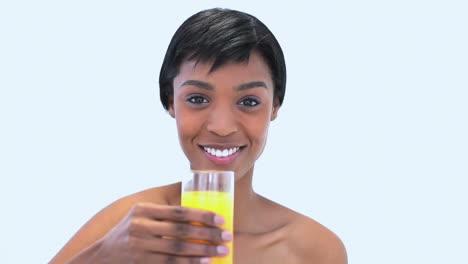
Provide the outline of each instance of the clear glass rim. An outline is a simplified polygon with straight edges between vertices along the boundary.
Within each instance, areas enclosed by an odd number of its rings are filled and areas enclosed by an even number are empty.
[[[205,173],[203,174],[212,173],[219,173],[221,174],[225,173],[230,174],[234,174],[234,171],[222,170],[190,170],[191,173]]]
[[[211,170],[190,170],[190,173],[185,174],[182,178],[182,192],[198,190],[199,191],[212,191],[233,193],[235,184],[235,171]]]

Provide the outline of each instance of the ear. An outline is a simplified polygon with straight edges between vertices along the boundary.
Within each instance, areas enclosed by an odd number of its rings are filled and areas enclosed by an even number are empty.
[[[280,106],[279,99],[277,98],[275,98],[273,103],[273,107],[270,120],[272,121],[275,120],[278,114],[278,113]]]
[[[171,117],[175,118],[174,102],[173,97],[174,96],[169,96],[168,99],[168,112],[171,116]]]

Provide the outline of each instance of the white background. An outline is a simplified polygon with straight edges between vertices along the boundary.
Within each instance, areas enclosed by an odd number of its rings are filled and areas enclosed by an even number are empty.
[[[1,1],[0,6],[0,197],[1,208],[0,239],[1,263],[46,263],[86,221],[102,208],[120,197],[148,188],[174,182],[189,168],[178,144],[174,120],[164,111],[159,101],[158,74],[170,38],[180,24],[196,11],[217,6],[238,9],[255,15],[271,29],[283,47],[287,62],[288,78],[286,98],[278,119],[272,123],[268,145],[257,165],[254,187],[259,193],[317,220],[337,233],[346,245],[350,263],[362,264],[429,263],[468,263],[467,251],[468,151],[468,76],[467,4],[463,1],[318,1],[306,2],[283,1],[279,4],[255,1],[164,1]]]

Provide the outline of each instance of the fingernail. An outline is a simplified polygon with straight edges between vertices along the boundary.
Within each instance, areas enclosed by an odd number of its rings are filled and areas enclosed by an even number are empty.
[[[210,258],[201,258],[200,261],[201,264],[209,264],[211,262]]]
[[[221,235],[222,239],[227,242],[227,241],[231,241],[233,237],[231,232],[230,232],[226,230],[224,230]]]
[[[225,255],[227,254],[229,250],[227,246],[226,246],[221,245],[217,246],[217,253],[220,255]]]
[[[220,225],[224,224],[224,218],[222,216],[216,215],[215,214],[214,221],[216,225]]]

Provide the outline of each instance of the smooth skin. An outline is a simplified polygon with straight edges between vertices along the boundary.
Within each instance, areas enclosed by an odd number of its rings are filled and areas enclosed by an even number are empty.
[[[273,82],[268,66],[260,55],[254,51],[247,62],[226,64],[210,73],[211,63],[196,63],[188,60],[182,64],[179,73],[174,80],[174,94],[169,106],[169,112],[176,120],[180,144],[190,163],[191,169],[213,169],[234,171],[236,176],[234,217],[234,264],[285,264],[347,264],[347,258],[344,246],[340,239],[328,229],[315,221],[265,198],[255,193],[252,187],[254,165],[265,147],[270,122],[276,118],[279,108],[278,100],[274,96]],[[231,240],[233,235],[220,229],[223,219],[208,211],[180,207],[181,188],[180,183],[149,189],[123,198],[108,206],[91,219],[64,247],[50,263],[209,263],[206,257],[226,255],[225,247],[186,241],[182,238],[206,240],[216,244]],[[231,164],[217,164],[206,156],[203,146],[222,148],[236,146],[241,147],[239,155]],[[201,222],[204,226],[192,226],[189,222]]]

